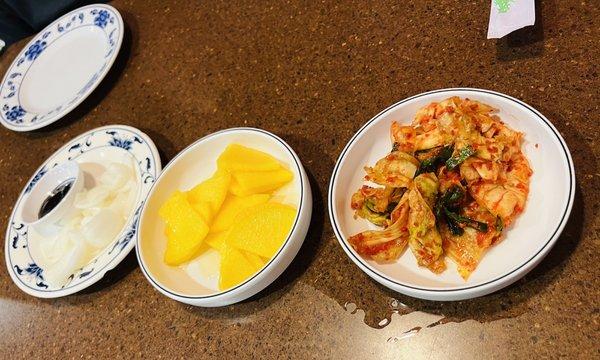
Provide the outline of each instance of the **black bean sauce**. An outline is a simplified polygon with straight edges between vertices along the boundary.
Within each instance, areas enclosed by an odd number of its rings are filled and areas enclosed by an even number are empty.
[[[47,214],[53,210],[61,201],[66,195],[71,188],[75,180],[71,179],[66,181],[51,192],[51,194],[46,198],[42,204],[38,214],[38,219],[40,219]]]

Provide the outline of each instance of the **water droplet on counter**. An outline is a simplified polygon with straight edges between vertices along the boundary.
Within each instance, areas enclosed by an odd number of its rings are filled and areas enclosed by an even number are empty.
[[[399,338],[400,339],[404,339],[409,338],[417,334],[422,328],[423,327],[418,326],[404,332]]]
[[[421,331],[423,327],[418,326],[404,332],[398,337],[395,336],[393,337],[388,338],[387,342],[390,343],[395,343],[399,341],[400,340],[409,338],[415,335]]]
[[[408,334],[410,333],[415,334],[419,332],[422,328],[421,326],[417,326],[405,332],[404,333],[404,334]]]
[[[400,313],[398,312],[406,313],[412,311],[410,307],[405,304],[394,298],[393,298],[389,300],[389,305],[391,309],[394,313]]]
[[[350,302],[346,302],[344,305],[344,309],[352,314],[355,314],[358,309],[357,305],[354,303]]]
[[[435,322],[428,325],[427,324],[427,328],[432,328],[436,326],[448,323],[452,321],[452,320],[447,318],[443,318]]]
[[[382,305],[385,307],[380,308],[380,312],[366,311],[362,308],[360,302],[356,302],[347,301],[343,304],[343,308],[350,314],[356,314],[359,310],[365,312],[364,323],[373,328],[380,329],[384,328],[392,323],[392,316],[395,314],[403,316],[413,312],[415,310],[397,299],[388,297],[382,299],[383,301],[377,305]]]
[[[383,328],[384,327],[390,323],[389,319],[385,318],[381,320],[378,324],[379,326]]]

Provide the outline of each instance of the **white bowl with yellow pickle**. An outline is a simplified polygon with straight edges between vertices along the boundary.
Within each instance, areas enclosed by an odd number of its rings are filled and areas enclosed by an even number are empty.
[[[357,266],[376,281],[400,293],[429,300],[460,300],[485,295],[510,285],[536,266],[555,244],[569,217],[573,205],[575,182],[573,162],[565,141],[549,120],[531,106],[509,96],[488,90],[456,88],[431,91],[405,99],[382,111],[363,126],[346,145],[334,168],[329,190],[329,211],[333,229],[344,251]]]
[[[197,141],[178,154],[163,171],[149,195],[143,209],[139,224],[136,251],[143,273],[155,288],[168,297],[192,305],[209,307],[224,306],[241,301],[261,291],[281,274],[295,257],[303,242],[309,226],[312,210],[312,195],[305,171],[297,155],[282,139],[266,131],[252,128],[235,128],[216,132]]]

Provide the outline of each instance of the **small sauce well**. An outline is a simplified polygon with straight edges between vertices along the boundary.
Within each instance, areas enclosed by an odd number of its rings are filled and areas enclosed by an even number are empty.
[[[60,185],[50,192],[49,196],[44,200],[40,207],[38,214],[38,219],[40,219],[53,210],[63,199],[67,194],[71,188],[75,180],[76,179],[69,179]]]

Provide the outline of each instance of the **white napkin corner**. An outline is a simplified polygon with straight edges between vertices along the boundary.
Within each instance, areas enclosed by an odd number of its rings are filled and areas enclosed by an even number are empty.
[[[487,37],[488,39],[495,38],[500,38],[514,31],[527,26],[533,25],[535,22],[535,0],[491,0],[491,10]]]

